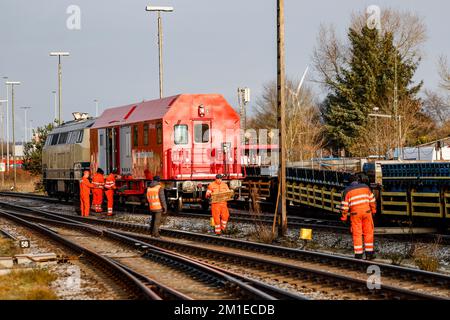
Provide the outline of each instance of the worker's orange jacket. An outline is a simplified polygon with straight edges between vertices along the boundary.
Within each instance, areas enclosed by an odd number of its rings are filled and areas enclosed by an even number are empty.
[[[341,204],[341,209],[342,215],[341,220],[346,221],[348,214],[352,215],[369,213],[376,214],[376,200],[373,193],[367,185],[355,183],[346,189],[344,191]]]
[[[93,176],[92,183],[96,186],[94,187],[99,188],[103,186],[104,186],[105,180],[103,175],[99,173],[97,173]]]
[[[161,185],[155,185],[157,186],[149,187],[147,190],[147,194],[146,194],[149,205],[150,212],[151,211],[160,211],[163,209],[159,198],[159,194],[161,187]]]
[[[90,193],[90,189],[95,187],[95,185],[89,181],[89,179],[85,177],[84,176],[80,182],[80,195],[83,197],[89,197]]]
[[[229,191],[229,189],[228,185],[224,182],[223,181],[219,184],[215,181],[208,185],[206,196],[209,198],[212,194],[217,194],[217,193]],[[225,205],[228,203],[225,201],[221,202],[215,203],[212,205]]]
[[[113,190],[117,188],[115,182],[116,182],[115,175],[111,173],[110,176],[109,174],[105,180],[104,187],[106,191],[111,190]]]

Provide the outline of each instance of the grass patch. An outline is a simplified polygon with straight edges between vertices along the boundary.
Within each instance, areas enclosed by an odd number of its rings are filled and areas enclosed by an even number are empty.
[[[412,254],[414,261],[418,267],[422,270],[433,272],[437,271],[439,267],[439,260],[438,255],[441,239],[437,239],[436,242],[430,245],[416,246]]]
[[[226,230],[225,229],[224,234],[229,235],[235,235],[239,234],[240,230],[238,226],[234,224],[228,224]]]
[[[20,249],[15,243],[13,240],[0,237],[0,256],[14,256],[14,255],[22,253]]]
[[[56,300],[57,296],[49,287],[52,281],[56,280],[56,276],[44,269],[32,269],[34,270],[18,271],[14,271],[6,275],[0,276],[0,300]]]
[[[252,201],[251,211],[251,215],[254,220],[254,231],[250,233],[250,239],[259,242],[267,244],[272,244],[275,238],[275,234],[272,231],[272,227],[268,225],[261,222],[261,209],[258,201],[259,197],[257,188],[252,187],[250,190],[250,194]]]

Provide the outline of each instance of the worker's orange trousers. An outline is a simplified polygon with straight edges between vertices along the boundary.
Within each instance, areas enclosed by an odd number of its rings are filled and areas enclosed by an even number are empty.
[[[108,215],[112,215],[113,213],[114,195],[114,190],[106,190],[105,193],[107,200]]]
[[[81,216],[87,217],[88,215],[89,217],[90,209],[90,200],[89,195],[81,195],[80,198],[80,202]]]
[[[363,254],[365,249],[366,252],[374,252],[374,225],[372,215],[371,213],[358,213],[351,216],[351,230],[353,237],[354,250],[355,254]],[[363,237],[364,239],[364,248],[363,245]]]
[[[103,194],[103,190],[101,189],[92,189],[93,198],[92,202],[92,206],[95,211],[96,212],[98,213],[102,211]]]
[[[226,229],[227,224],[229,217],[229,213],[228,209],[227,204],[226,202],[222,203],[215,203],[211,204],[211,208],[213,219],[214,217],[215,229],[215,233],[220,235],[221,231],[222,231]]]

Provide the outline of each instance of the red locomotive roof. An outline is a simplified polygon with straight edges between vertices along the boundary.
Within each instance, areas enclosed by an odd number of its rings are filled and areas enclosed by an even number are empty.
[[[180,95],[174,96],[156,100],[142,102],[119,107],[111,108],[106,109],[96,120],[92,128],[103,128],[115,126],[119,126],[157,119],[162,119],[173,103]]]

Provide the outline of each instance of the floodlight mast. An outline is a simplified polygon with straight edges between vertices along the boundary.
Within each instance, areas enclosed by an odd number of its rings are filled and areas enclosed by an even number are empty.
[[[59,98],[58,109],[58,126],[62,124],[61,114],[62,112],[62,72],[61,57],[64,56],[68,56],[71,54],[68,52],[62,52],[58,51],[60,52],[50,52],[49,56],[57,56],[58,58],[58,94]]]
[[[147,6],[145,11],[152,12],[157,12],[158,14],[158,35],[159,57],[159,83],[160,99],[162,99],[164,95],[163,94],[163,61],[162,57],[163,51],[163,38],[162,27],[161,12],[173,12],[174,8],[173,7],[163,6]]]

